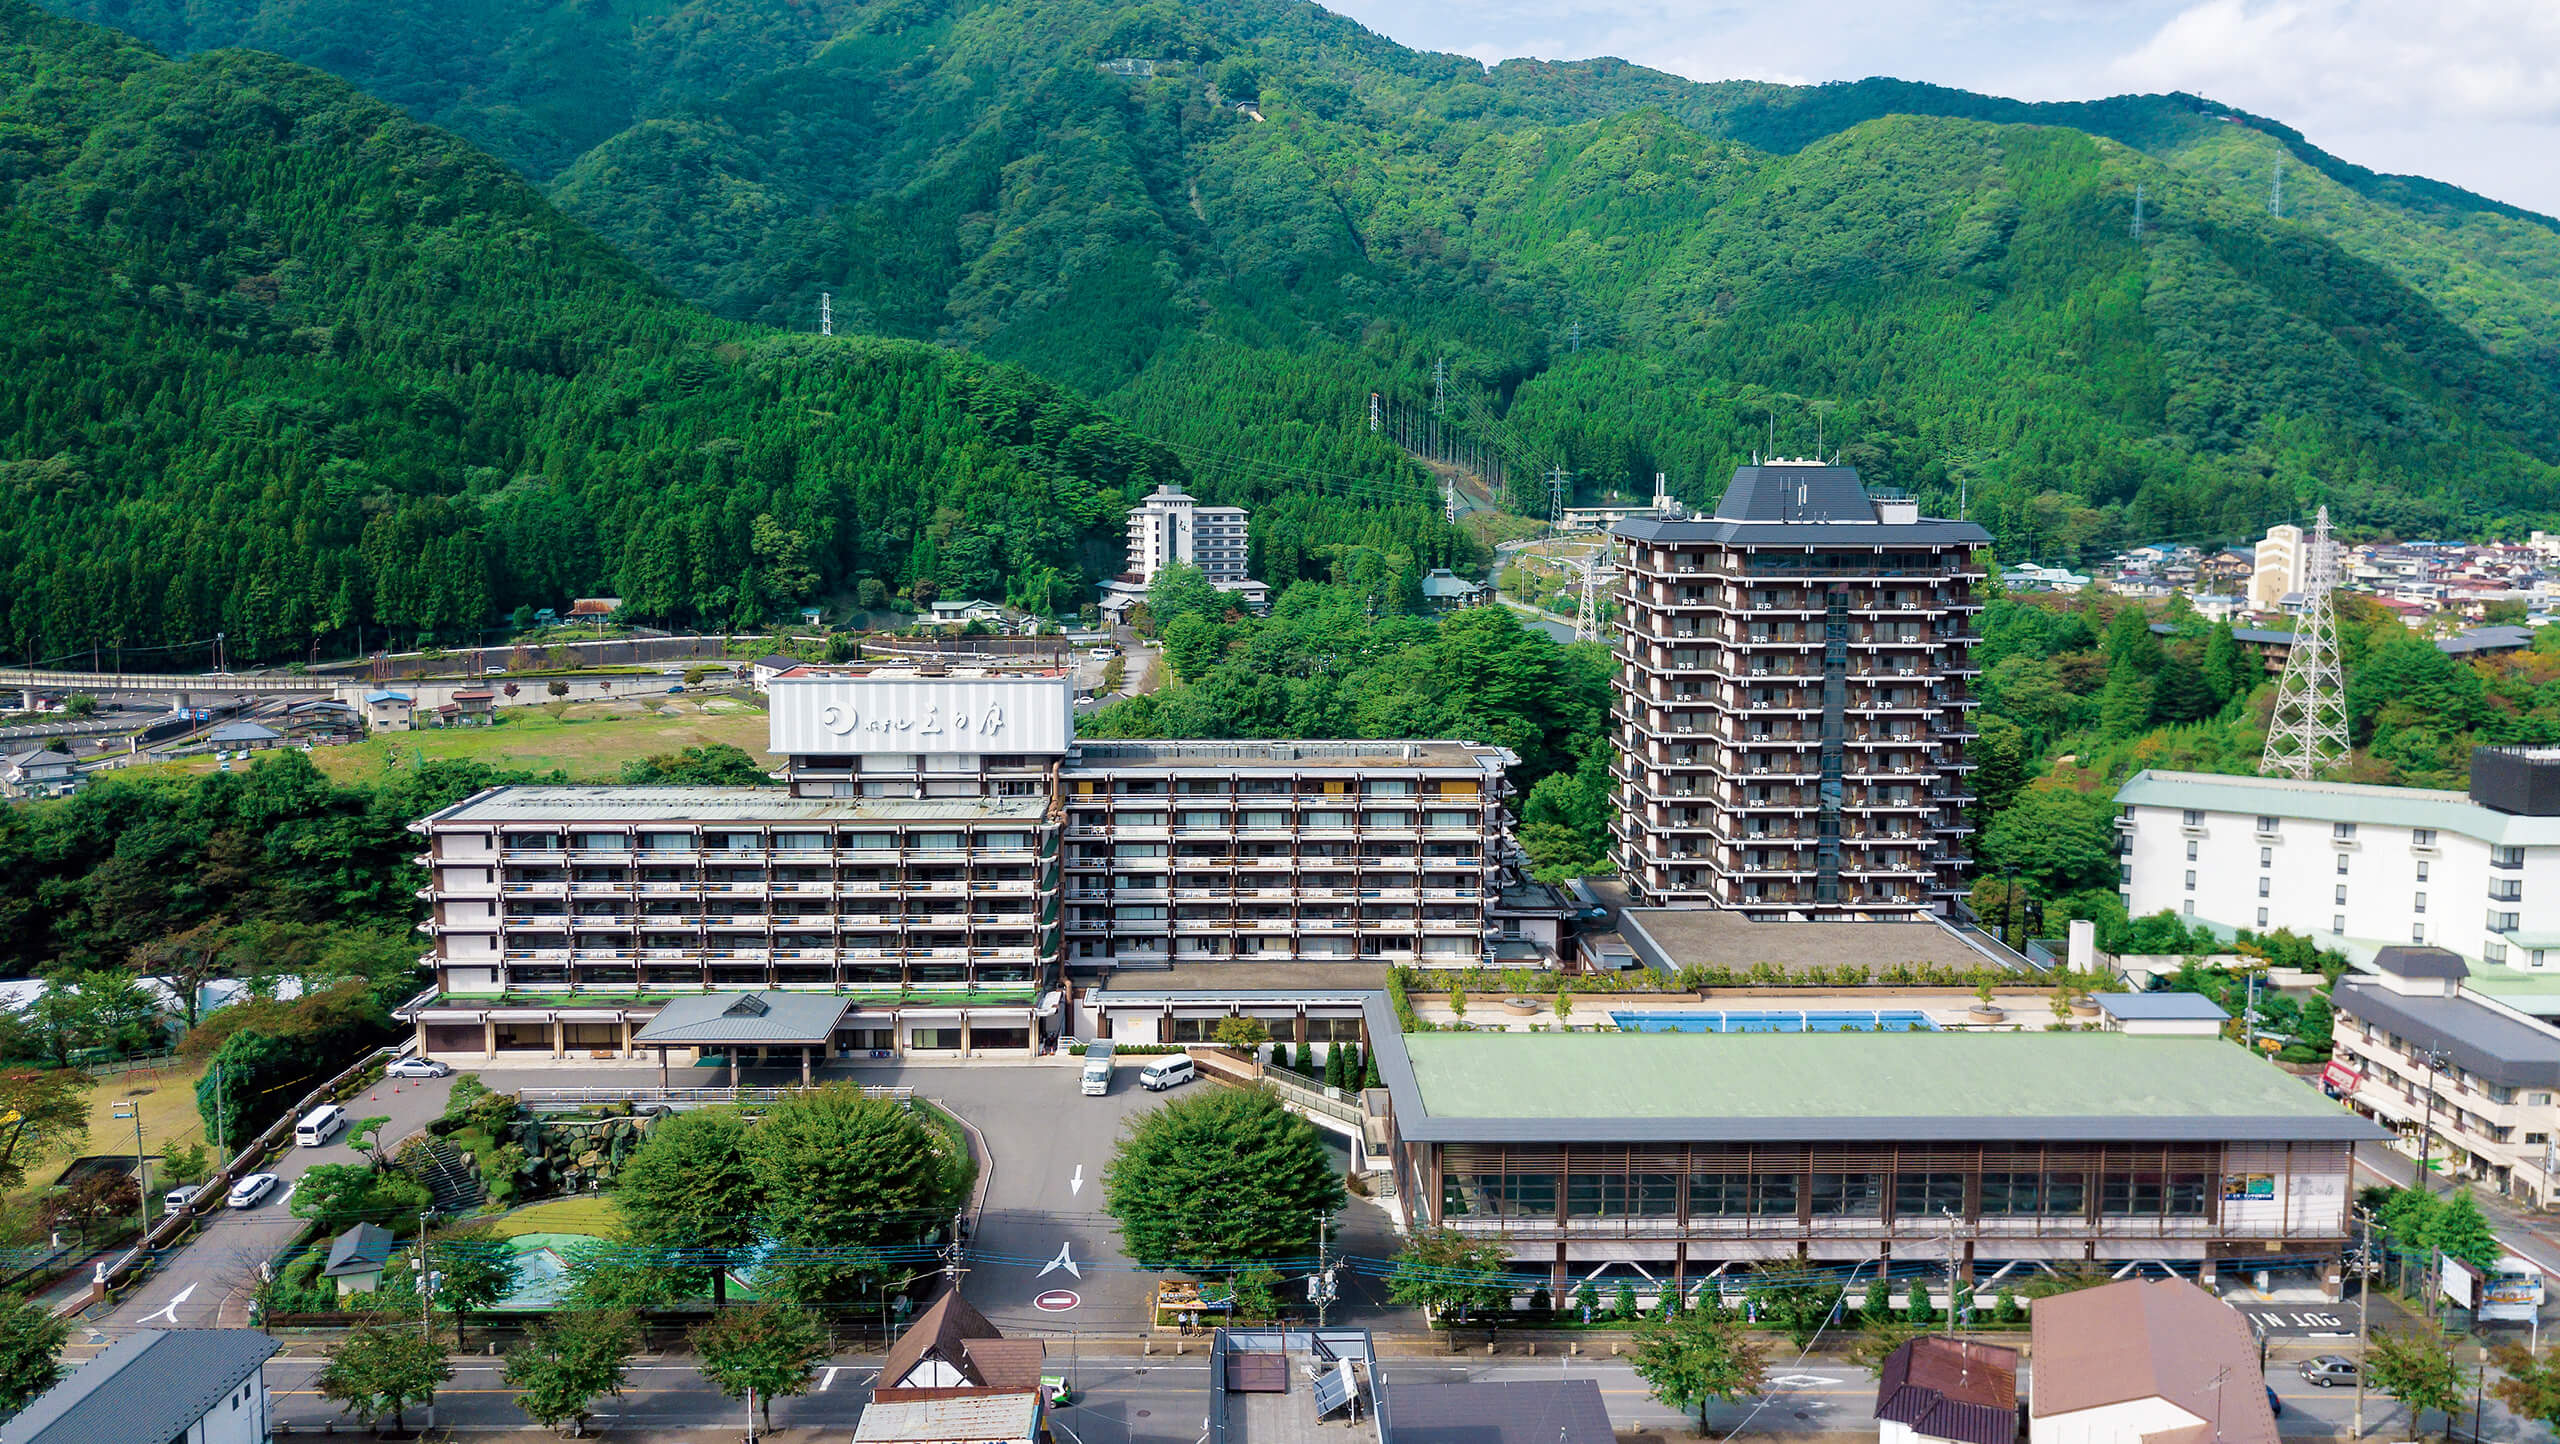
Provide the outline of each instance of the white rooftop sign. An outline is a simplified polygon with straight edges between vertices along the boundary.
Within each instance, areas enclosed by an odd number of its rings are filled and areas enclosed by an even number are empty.
[[[1073,739],[1072,678],[1061,676],[997,677],[841,676],[777,677],[769,684],[770,712],[769,751],[778,754],[1063,754]]]

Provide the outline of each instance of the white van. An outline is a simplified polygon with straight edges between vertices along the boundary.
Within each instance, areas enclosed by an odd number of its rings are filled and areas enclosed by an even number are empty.
[[[300,1147],[317,1147],[326,1143],[347,1125],[347,1115],[341,1106],[331,1103],[315,1108],[297,1123],[295,1129],[295,1144]]]
[[[1193,1062],[1189,1056],[1181,1055],[1158,1059],[1146,1065],[1140,1075],[1141,1086],[1150,1091],[1161,1091],[1193,1081],[1197,1075]]]
[[[1083,1069],[1081,1077],[1081,1091],[1084,1096],[1106,1096],[1109,1090],[1113,1070],[1114,1044],[1106,1040],[1089,1044],[1083,1056]]]

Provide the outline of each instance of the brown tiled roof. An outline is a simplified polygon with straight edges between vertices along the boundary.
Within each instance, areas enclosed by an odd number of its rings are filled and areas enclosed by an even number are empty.
[[[2250,1330],[2237,1311],[2185,1280],[2131,1280],[2036,1300],[2032,1310],[2034,1371],[2031,1414],[2040,1419],[2156,1396],[2204,1421],[2194,1429],[2152,1436],[2156,1444],[2279,1444]]]
[[[963,1341],[962,1346],[967,1371],[983,1387],[1030,1389],[1038,1387],[1045,1360],[1045,1343],[1035,1339],[972,1338]]]
[[[966,1342],[973,1340],[1001,1340],[1001,1332],[954,1291],[947,1291],[925,1310],[889,1348],[878,1381],[883,1387],[897,1387],[927,1358],[937,1358],[967,1373]]]
[[[1930,1336],[1910,1340],[1891,1354],[1880,1371],[1875,1418],[1902,1423],[1925,1437],[1973,1444],[2012,1444],[2018,1432],[2016,1377],[2018,1361],[2017,1351],[1992,1345]]]

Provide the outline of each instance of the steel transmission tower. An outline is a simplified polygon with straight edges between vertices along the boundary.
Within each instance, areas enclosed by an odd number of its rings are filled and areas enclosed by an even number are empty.
[[[1574,641],[1600,641],[1596,579],[1600,569],[1612,555],[1610,549],[1604,548],[1582,563],[1579,602]]]
[[[2333,592],[2339,570],[2326,507],[2319,508],[2305,563],[2304,602],[2284,668],[2260,767],[2261,775],[2314,780],[2345,762],[2350,750]]]

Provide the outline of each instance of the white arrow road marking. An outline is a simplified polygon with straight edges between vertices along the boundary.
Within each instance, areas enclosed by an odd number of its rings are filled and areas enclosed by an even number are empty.
[[[1078,1162],[1070,1181],[1071,1196],[1079,1194],[1083,1183],[1083,1165]]]
[[[830,1366],[825,1369],[818,1392],[828,1391],[840,1369],[840,1366]]]
[[[1781,1387],[1807,1388],[1839,1382],[1833,1375],[1807,1374],[1785,1374],[1769,1378],[1768,1383]]]
[[[179,1305],[186,1303],[195,1291],[197,1284],[191,1283],[176,1294],[162,1309],[144,1317],[140,1322],[148,1323],[165,1316],[173,1325],[177,1322],[175,1318],[175,1311]]]
[[[1063,1267],[1074,1277],[1081,1278],[1080,1268],[1071,1257],[1071,1242],[1062,1242],[1059,1254],[1045,1266],[1036,1277],[1043,1277],[1050,1272]]]

